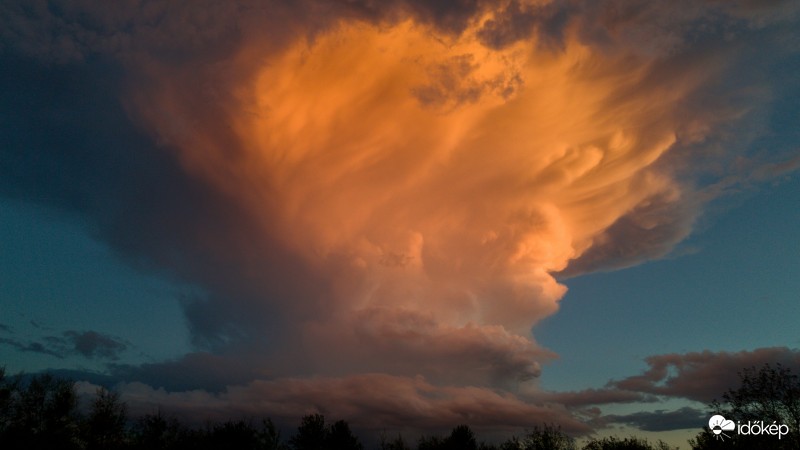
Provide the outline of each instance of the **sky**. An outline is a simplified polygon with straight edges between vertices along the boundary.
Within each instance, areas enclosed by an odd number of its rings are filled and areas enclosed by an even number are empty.
[[[346,421],[365,434],[388,430],[431,434],[465,422],[487,436],[517,433],[536,424],[554,423],[575,437],[634,433],[683,443],[707,423],[708,403],[736,384],[741,369],[775,362],[799,370],[800,268],[800,80],[800,5],[790,1],[387,0],[141,1],[11,1],[0,4],[0,362],[9,372],[53,371],[75,379],[83,393],[105,384],[118,390],[134,414],[163,410],[192,421],[264,415],[286,425],[313,411]]]

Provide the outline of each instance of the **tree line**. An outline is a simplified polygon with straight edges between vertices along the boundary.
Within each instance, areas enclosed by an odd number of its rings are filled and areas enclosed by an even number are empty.
[[[24,379],[20,376],[7,377],[4,369],[0,367],[0,449],[15,450],[61,449],[66,450],[229,450],[364,450],[364,446],[344,419],[328,423],[322,414],[311,414],[302,418],[294,434],[287,439],[282,439],[280,431],[270,419],[256,420],[230,420],[194,428],[158,412],[133,419],[128,416],[127,407],[116,392],[99,387],[86,412],[80,413],[74,381],[41,374]],[[760,369],[747,369],[740,374],[742,385],[723,394],[721,402],[713,402],[710,410],[730,418],[749,419],[789,424],[791,432],[780,441],[773,436],[754,436],[728,435],[724,441],[710,429],[703,430],[689,443],[694,450],[735,449],[800,449],[798,431],[800,424],[800,385],[796,376],[784,367],[767,365]],[[458,425],[446,436],[423,436],[414,441],[407,441],[402,435],[381,437],[375,448],[382,450],[612,450],[668,450],[672,448],[662,441],[652,443],[640,436],[593,438],[579,447],[577,441],[553,425],[536,426],[519,436],[514,436],[499,444],[481,443],[468,425]]]

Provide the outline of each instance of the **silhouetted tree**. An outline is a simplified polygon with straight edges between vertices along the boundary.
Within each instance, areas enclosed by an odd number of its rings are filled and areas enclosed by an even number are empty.
[[[126,442],[127,409],[125,404],[120,401],[119,394],[102,387],[96,390],[96,395],[93,401],[84,427],[85,431],[88,450],[112,450],[124,448]]]
[[[418,441],[417,450],[440,450],[444,448],[444,441],[442,438],[435,436],[421,436]]]
[[[281,450],[285,448],[280,441],[280,432],[271,420],[272,419],[266,419],[262,421],[262,428],[259,434],[259,436],[265,450]]]
[[[38,375],[31,378],[26,385],[18,379],[8,384],[3,373],[3,386],[5,400],[3,426],[0,432],[0,449],[23,449],[27,450],[59,448],[67,450],[79,447],[78,432],[77,399],[73,382],[55,378],[48,374]]]
[[[526,432],[522,439],[512,438],[504,443],[500,448],[504,450],[512,449],[527,450],[572,450],[576,449],[575,440],[571,437],[561,431],[560,427],[545,425],[541,427],[536,426]]]
[[[382,435],[380,441],[380,450],[412,450],[405,442],[401,435],[397,434],[399,435],[393,439],[389,439],[384,435]]]
[[[314,414],[303,417],[296,433],[289,441],[290,448],[294,450],[362,450],[363,448],[357,437],[353,435],[348,423],[342,420],[336,422],[329,427],[326,427],[324,417],[320,414]]]
[[[159,412],[155,414],[148,414],[139,418],[133,427],[132,432],[132,439],[134,448],[144,450],[171,450],[179,448],[180,443],[185,439],[186,431],[184,427],[175,419],[167,419]]]
[[[699,433],[693,438],[688,441],[692,449],[697,450],[728,450],[742,448],[741,444],[738,444],[738,436],[731,436],[725,439],[724,441],[718,438],[706,427],[704,430]]]
[[[10,380],[6,375],[5,367],[0,367],[0,438],[4,435],[11,421],[12,409],[12,393],[16,392],[17,389],[18,379]]]
[[[477,442],[474,434],[470,427],[466,425],[459,425],[454,428],[451,433],[444,442],[444,448],[448,450],[477,450]]]
[[[293,450],[324,450],[324,447],[327,434],[324,418],[321,414],[311,414],[303,417],[299,426],[296,434],[290,439],[289,444]]]
[[[773,448],[789,448],[800,449],[800,381],[797,375],[792,373],[790,369],[778,364],[774,367],[766,363],[762,368],[758,369],[754,367],[744,370],[740,373],[741,385],[738,389],[731,389],[723,395],[723,400],[728,406],[727,412],[731,417],[741,421],[762,421],[767,424],[775,423],[788,425],[793,432],[785,437],[785,442],[776,444],[774,437],[763,436],[765,443]]]
[[[512,437],[508,439],[499,445],[498,450],[518,450],[525,449],[520,439],[516,436],[512,436]]]
[[[773,435],[766,434],[754,435],[741,435],[737,433],[728,433],[723,446],[721,441],[707,428],[689,442],[693,449],[702,450],[721,448],[732,449],[738,448],[751,450],[764,449],[800,449],[800,380],[791,370],[779,364],[774,365],[766,364],[758,369],[754,367],[744,369],[739,375],[741,384],[738,388],[730,389],[722,395],[722,403],[715,401],[711,404],[712,414],[720,414],[738,424],[750,421],[762,422],[767,425],[776,424],[788,425],[790,432],[780,439]]]
[[[216,450],[260,450],[262,447],[258,430],[249,423],[242,420],[236,421],[228,421],[213,427],[208,440],[210,447]]]
[[[664,442],[659,440],[655,444],[651,444],[647,439],[634,437],[633,436],[622,439],[613,436],[600,439],[593,439],[583,446],[583,450],[670,450],[674,449]]]
[[[469,426],[465,425],[458,425],[452,429],[450,435],[445,438],[434,436],[424,436],[420,437],[417,447],[418,450],[473,450],[491,448],[485,444],[478,445],[475,435]]]
[[[326,437],[326,449],[331,450],[363,450],[363,447],[357,438],[353,435],[349,426],[344,420],[339,420],[331,426]]]

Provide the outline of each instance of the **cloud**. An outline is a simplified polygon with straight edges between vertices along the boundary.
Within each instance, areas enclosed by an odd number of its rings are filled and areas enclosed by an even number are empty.
[[[784,348],[763,348],[750,351],[654,355],[645,360],[652,368],[643,374],[608,383],[604,388],[578,391],[550,392],[534,387],[520,390],[433,381],[421,375],[410,376],[365,372],[338,376],[276,377],[263,373],[241,371],[236,358],[225,359],[211,354],[196,355],[175,366],[170,374],[152,372],[159,365],[126,374],[121,366],[113,378],[96,374],[67,373],[77,379],[92,380],[118,390],[134,415],[163,411],[199,424],[209,420],[223,420],[233,417],[269,417],[283,424],[294,425],[298,417],[312,413],[345,419],[361,431],[394,429],[436,432],[448,429],[455,423],[467,423],[479,429],[513,432],[542,423],[556,424],[571,435],[578,436],[615,424],[623,424],[647,431],[667,431],[701,427],[709,417],[706,410],[693,403],[673,410],[658,409],[627,414],[602,414],[606,406],[619,404],[657,405],[667,401],[688,400],[708,404],[712,398],[720,398],[725,391],[739,385],[738,373],[748,367],[780,363],[794,371],[800,370],[798,351]],[[205,380],[210,366],[239,375],[241,382],[216,385],[224,376]],[[95,388],[89,383],[79,383],[80,391],[91,395]],[[158,380],[175,380],[170,386]]]
[[[198,2],[133,2],[107,7],[90,2],[4,2],[0,7],[0,76],[9,89],[0,94],[4,119],[0,193],[83,214],[91,231],[133,266],[198,286],[198,294],[182,299],[196,351],[176,360],[110,368],[144,399],[159,399],[195,412],[206,401],[225,411],[241,408],[238,395],[263,395],[266,410],[297,414],[317,396],[325,407],[367,422],[387,405],[397,405],[399,418],[421,425],[464,417],[492,424],[484,409],[522,426],[524,414],[545,418],[544,411],[509,394],[520,383],[534,384],[543,363],[555,356],[534,341],[530,327],[556,312],[567,288],[555,278],[629,266],[666,255],[687,235],[708,201],[753,170],[767,178],[794,170],[796,164],[772,155],[747,168],[732,170],[763,127],[771,96],[764,69],[800,49],[784,44],[798,12],[792,3],[656,2],[441,1],[343,2],[225,2],[206,0]],[[615,382],[606,389],[552,395],[551,400],[575,408],[612,402],[649,401],[654,394],[704,400],[721,382],[683,377],[724,356],[707,354],[652,356],[647,374]],[[88,358],[117,359],[129,344],[99,333],[73,331],[56,342]],[[331,397],[354,392],[359,383],[372,389],[382,402]],[[563,423],[580,432],[567,413]]]
[[[15,339],[7,338],[0,338],[0,344],[11,346],[22,352],[37,353],[46,355],[61,359],[64,357],[61,353],[48,347],[47,345],[40,342],[23,342]]]
[[[152,386],[158,389],[164,389],[168,391],[179,391],[204,390],[210,392],[219,392],[231,385],[242,385],[249,381],[273,374],[269,366],[264,364],[261,357],[256,359],[256,355],[244,355],[237,353],[232,355],[218,354],[206,352],[193,352],[171,361],[162,361],[155,363],[146,363],[139,365],[113,364],[109,367],[112,379],[118,382],[141,382]]]
[[[188,58],[229,51],[240,36],[240,29],[253,30],[258,21],[270,25],[276,37],[287,23],[289,2],[274,1],[270,2],[245,1],[234,4],[212,0],[197,2],[181,1],[177,2],[154,1],[144,4],[134,1],[123,2],[112,8],[86,0],[49,2],[37,1],[32,2],[18,1],[4,2],[0,9],[4,25],[0,38],[4,48],[50,63],[62,64],[86,61],[93,57],[110,55],[126,59],[142,54],[166,58]],[[275,21],[273,15],[282,16],[283,22]]]
[[[216,395],[202,390],[170,392],[137,382],[118,385],[117,389],[133,414],[149,413],[158,408],[168,414],[176,414],[199,423],[208,420],[220,420],[232,417],[270,417],[281,423],[295,423],[298,417],[312,413],[320,413],[330,417],[343,418],[359,429],[378,430],[397,428],[440,431],[452,427],[452,423],[467,423],[475,427],[514,430],[545,422],[558,424],[569,434],[584,434],[590,431],[589,427],[574,418],[569,411],[558,405],[538,405],[525,402],[508,393],[487,388],[440,385],[432,384],[422,377],[405,377],[368,373],[339,378],[321,377],[294,379],[257,380],[244,385],[229,387]],[[82,386],[81,391],[92,392],[91,386]]]
[[[118,359],[124,351],[128,349],[128,345],[122,340],[109,335],[91,331],[77,332],[79,331],[66,331],[60,336],[45,336],[40,342],[32,341],[26,343],[16,339],[8,338],[0,338],[0,344],[6,344],[25,352],[41,353],[61,359],[70,354],[80,355],[88,359],[100,359],[113,361]]]
[[[656,259],[667,254],[691,232],[692,227],[698,205],[693,200],[677,201],[674,196],[681,195],[676,191],[665,193],[639,205],[626,215],[621,217],[601,234],[596,237],[592,247],[579,257],[570,263],[564,271],[559,272],[559,276],[564,277],[601,270],[609,270],[618,269],[638,264],[643,259]]]
[[[299,37],[280,49],[264,48],[259,41],[246,41],[225,67],[232,73],[211,75],[207,83],[224,87],[226,80],[250,77],[250,85],[204,97],[190,81],[195,75],[152,64],[152,82],[129,98],[129,109],[157,139],[174,152],[186,171],[230,196],[232,202],[252,216],[257,239],[274,238],[308,271],[303,276],[326,288],[297,302],[270,295],[268,301],[304,331],[335,327],[350,331],[353,316],[376,309],[432,314],[442,327],[499,325],[523,338],[531,325],[555,312],[565,289],[552,276],[623,267],[665,255],[689,233],[708,196],[697,195],[691,183],[681,182],[692,170],[690,151],[715,135],[719,123],[743,117],[747,105],[698,102],[705,90],[733,64],[711,44],[688,49],[674,42],[668,51],[641,51],[630,42],[611,54],[587,44],[580,32],[565,26],[559,50],[540,47],[534,38],[513,40],[501,46],[484,47],[485,25],[478,20],[449,35],[424,23],[397,20],[385,25],[345,20],[308,39]],[[655,12],[642,3],[629,19],[607,18],[616,31],[649,20]],[[704,9],[696,13],[675,11],[665,26],[715,14]],[[241,55],[264,54],[261,67],[238,62]],[[224,314],[192,314],[193,321],[225,319]]]
[[[489,47],[499,49],[523,40],[538,39],[542,47],[559,48],[564,44],[566,29],[576,11],[574,5],[567,2],[535,1],[518,1],[514,0],[495,10],[493,14],[483,22],[477,34],[480,42]]]
[[[738,374],[745,368],[762,366],[766,364],[781,364],[795,372],[800,372],[800,351],[783,347],[769,347],[750,351],[730,352],[714,352],[708,351],[679,354],[667,354],[651,356],[644,360],[650,368],[641,375],[633,376],[617,381],[611,382],[610,386],[619,389],[672,397],[678,397],[708,403],[715,399],[720,399],[723,393],[738,386],[740,381]]]
[[[685,407],[672,411],[657,410],[653,412],[641,412],[623,415],[611,415],[603,416],[602,420],[614,423],[619,423],[632,426],[645,431],[651,431],[655,432],[688,429],[696,429],[701,427],[705,424],[709,417],[707,412],[698,410],[690,407]]]
[[[324,367],[330,373],[355,369],[367,372],[382,372],[408,375],[425,374],[432,380],[463,383],[500,385],[507,381],[513,383],[534,379],[540,375],[540,363],[556,356],[524,337],[511,333],[502,326],[492,325],[480,325],[470,322],[462,326],[445,325],[432,314],[423,314],[414,310],[375,307],[355,312],[348,327],[334,320],[331,327],[314,323],[305,333],[310,345],[316,342],[335,344],[336,352],[331,355],[329,346],[320,351],[310,347],[308,355],[320,365],[315,368],[319,372]]]
[[[546,272],[563,267],[588,244],[591,236],[638,203],[673,188],[669,180],[645,168],[669,148],[673,138],[667,130],[651,130],[658,135],[655,143],[646,144],[613,128],[593,131],[588,125],[593,113],[571,114],[584,105],[543,98],[537,94],[552,79],[561,78],[567,62],[559,60],[528,74],[526,84],[538,82],[508,102],[496,95],[443,114],[430,110],[407,95],[431,81],[448,84],[452,73],[426,72],[473,50],[474,40],[430,50],[429,38],[414,26],[402,24],[386,33],[369,27],[346,28],[316,39],[311,50],[290,49],[262,74],[253,101],[256,113],[237,119],[244,160],[229,167],[227,153],[218,153],[233,137],[215,133],[213,125],[183,131],[159,119],[167,108],[181,108],[170,113],[173,118],[187,116],[180,99],[169,100],[169,105],[140,104],[159,138],[176,146],[185,164],[254,211],[270,224],[267,233],[278,236],[325,278],[331,279],[328,266],[336,265],[336,283],[378,287],[374,294],[348,292],[331,304],[349,304],[349,309],[391,302],[408,309],[423,301],[426,309],[443,303],[428,301],[432,293],[464,298],[464,319],[488,317],[518,331],[553,312],[563,291]],[[575,128],[581,128],[586,140],[615,138],[621,154],[631,152],[631,172],[610,170],[611,179],[602,179],[603,168],[592,171],[605,150],[592,144],[558,142]],[[509,54],[474,62],[489,78],[527,63]],[[576,213],[590,202],[574,201],[570,196],[599,196],[606,189],[616,193],[603,204],[605,217],[598,221]],[[474,166],[487,143],[497,143],[507,158],[494,161],[492,170]],[[509,143],[539,132],[527,145],[539,149],[539,157]],[[389,286],[421,285],[419,290],[401,300]],[[573,115],[576,122],[545,128],[547,117]],[[468,193],[478,193],[468,201],[487,205],[482,215],[465,208]],[[399,131],[397,124],[405,122],[417,131],[409,143]],[[403,255],[403,269],[386,267],[387,255]],[[162,87],[169,97],[183,96],[180,86]],[[517,159],[531,158],[532,173],[522,171]],[[253,176],[233,176],[245,160]],[[574,89],[589,91],[600,86],[576,81]],[[359,72],[370,75],[372,84],[355,84]],[[328,164],[324,152],[329,145],[338,150]],[[517,122],[495,128],[506,116]],[[398,55],[382,53],[380,49],[396,47]],[[420,61],[417,67],[402,64],[404,59]],[[527,190],[502,183],[526,183]],[[311,51],[305,60],[294,58],[304,51]],[[453,208],[434,210],[439,204],[453,204]],[[466,140],[461,134],[471,128],[473,136]],[[573,233],[559,236],[569,223]],[[469,228],[459,230],[458,223],[472,223]],[[551,104],[567,110],[550,112]],[[375,51],[359,47],[368,41]],[[491,284],[479,281],[492,274]],[[326,73],[324,84],[314,78]],[[361,102],[350,108],[351,97]],[[556,189],[560,194],[547,198]]]
[[[72,331],[68,331],[64,333],[65,338],[73,345],[74,351],[89,359],[100,358],[112,360],[119,360],[120,353],[124,352],[129,346],[120,340],[109,335],[103,334],[93,331],[86,331],[82,332]]]

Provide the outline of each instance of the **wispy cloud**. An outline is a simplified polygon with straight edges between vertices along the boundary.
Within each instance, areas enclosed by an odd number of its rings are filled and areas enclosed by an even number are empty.
[[[40,342],[24,342],[16,339],[6,338],[0,338],[0,345],[7,345],[13,347],[22,352],[37,353],[46,355],[61,359],[64,357],[61,353]]]

